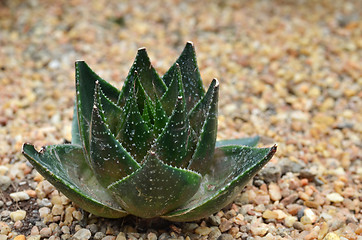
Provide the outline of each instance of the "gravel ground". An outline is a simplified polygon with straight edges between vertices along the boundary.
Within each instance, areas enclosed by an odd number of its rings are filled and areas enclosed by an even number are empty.
[[[322,239],[333,240],[362,239],[362,164],[361,159],[362,111],[362,1],[212,1],[133,1],[129,3],[114,1],[82,1],[0,0],[0,210],[0,239],[100,239],[107,240],[118,239]],[[69,141],[74,93],[74,60],[84,59],[96,72],[120,88],[139,47],[146,46],[156,69],[163,74],[178,56],[184,45],[190,39],[196,46],[201,74],[207,86],[214,76],[220,80],[219,139],[263,135],[262,144],[269,145],[276,141],[279,147],[276,156],[230,206],[206,219],[188,223],[172,223],[159,220],[147,221],[133,217],[115,220],[94,217],[75,206],[32,169],[20,152],[23,142],[33,142],[37,147]]]

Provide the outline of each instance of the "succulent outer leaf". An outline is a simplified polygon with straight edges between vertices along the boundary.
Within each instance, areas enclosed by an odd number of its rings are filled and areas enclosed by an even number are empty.
[[[179,66],[181,71],[182,79],[183,84],[185,93],[186,106],[187,112],[204,96],[205,92],[203,88],[203,85],[200,74],[197,64],[196,55],[193,43],[188,42],[185,47],[183,51],[175,63],[166,73],[163,77],[163,80],[167,86],[170,86],[172,77],[177,69],[177,63]]]
[[[94,97],[93,95],[96,83],[98,81],[105,95],[112,101],[116,102],[120,93],[118,90],[94,73],[84,61],[78,61],[75,63],[76,73],[76,94],[77,114],[80,136],[85,153],[87,159],[89,155],[89,127],[92,113]]]
[[[182,81],[180,69],[177,63],[176,66],[176,71],[173,72],[172,81],[167,90],[161,98],[160,101],[162,104],[162,106],[168,116],[170,116],[172,113],[176,105],[176,102],[179,95],[180,97],[179,92],[180,86],[182,86]]]
[[[236,139],[225,140],[217,141],[215,146],[218,147],[228,146],[233,145],[240,145],[254,147],[257,145],[260,139],[260,137],[259,136],[255,136],[253,137],[252,137]]]
[[[214,86],[211,103],[207,107],[208,113],[200,134],[195,151],[189,164],[188,168],[199,171],[203,175],[207,173],[210,169],[206,167],[212,160],[214,153],[217,134],[217,124],[218,118],[217,120],[218,110],[218,103],[219,83],[214,79],[216,82],[215,84],[211,84]]]
[[[41,174],[60,191],[70,199],[87,211],[91,212],[96,215],[109,218],[119,218],[128,215],[113,199],[108,190],[104,188],[98,183],[91,170],[88,166],[84,157],[84,154],[81,146],[73,145],[69,144],[48,146],[44,148],[39,152],[35,150],[34,146],[27,144],[23,144],[23,153],[25,156],[35,168]]]
[[[107,127],[101,104],[101,92],[99,85],[96,85],[95,98],[90,129],[90,164],[100,184],[105,187],[114,182],[130,174],[140,167],[139,165],[122,146],[116,139],[108,127]]]
[[[79,130],[79,124],[77,110],[77,106],[75,101],[73,113],[72,126],[71,134],[72,136],[71,143],[75,145],[82,145],[82,143]]]
[[[276,151],[276,146],[269,148],[253,148],[245,146],[227,146],[216,149],[213,161],[208,165],[203,167],[211,167],[212,170],[210,175],[205,175],[201,184],[199,191],[181,208],[167,214],[161,217],[171,221],[190,221],[199,219],[210,215],[229,204],[237,195],[252,177],[269,161]]]
[[[156,155],[154,152],[149,152],[143,165],[132,174],[112,184],[108,188],[115,196],[115,197],[124,208],[128,212],[134,215],[145,218],[151,218],[159,216],[179,207],[194,195],[198,190],[201,180],[201,175],[195,172],[183,169],[176,168],[163,163]]]
[[[129,108],[127,116],[116,138],[121,142],[122,146],[130,152],[132,156],[136,161],[140,163],[146,155],[148,150],[150,149],[153,138],[153,133],[147,125],[147,123],[143,120],[142,116],[139,112],[135,97],[131,97],[128,99],[129,103]]]
[[[202,129],[202,127],[206,119],[209,112],[210,105],[212,101],[214,96],[215,86],[217,85],[218,81],[215,79],[213,79],[208,89],[208,90],[204,96],[193,108],[189,113],[189,116],[190,124],[193,129],[197,135],[198,136],[199,136]]]
[[[120,98],[118,100],[119,106],[124,106],[126,100],[129,96],[129,92],[130,93],[134,87],[134,81],[136,77],[135,74],[137,74],[142,85],[149,97],[154,101],[156,97],[159,97],[163,95],[167,88],[165,84],[159,76],[156,71],[153,67],[149,58],[147,52],[145,48],[139,48],[137,55],[127,77],[121,92]]]
[[[163,131],[157,139],[153,147],[158,156],[161,160],[167,164],[174,166],[180,167],[186,165],[183,162],[187,152],[187,135],[189,127],[188,121],[186,117],[185,102],[183,97],[178,97],[175,108],[170,118]]]

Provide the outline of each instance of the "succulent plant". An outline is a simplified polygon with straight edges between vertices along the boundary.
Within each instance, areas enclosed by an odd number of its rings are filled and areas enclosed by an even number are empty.
[[[37,171],[69,198],[84,209],[96,215],[111,218],[118,218],[130,214],[145,218],[159,217],[173,221],[189,221],[206,217],[224,207],[232,201],[250,179],[269,161],[276,151],[276,146],[268,148],[254,148],[260,138],[256,137],[234,140],[216,141],[217,127],[219,82],[214,79],[205,93],[198,68],[193,44],[188,42],[180,56],[161,79],[151,63],[144,47],[139,50],[121,91],[112,86],[93,72],[84,61],[76,61],[76,97],[72,127],[72,144],[49,145],[38,151],[30,144],[24,144],[23,153]]]

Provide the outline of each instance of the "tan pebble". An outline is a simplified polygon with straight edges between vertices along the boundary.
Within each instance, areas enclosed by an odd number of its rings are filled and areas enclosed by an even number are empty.
[[[239,214],[233,218],[233,222],[239,225],[243,225],[244,223],[244,216],[241,214]]]
[[[332,232],[328,233],[323,239],[324,240],[340,240],[339,236],[336,234]]]
[[[298,212],[303,206],[302,206],[298,204],[291,204],[287,206],[287,210],[289,214],[294,215],[296,215]]]
[[[44,177],[40,174],[38,172],[34,178],[33,177],[34,181],[39,182],[43,181],[44,179]]]
[[[55,188],[51,183],[46,180],[45,179],[42,183],[42,189],[46,195],[50,194],[51,192],[55,190]]]
[[[61,215],[64,209],[64,206],[59,204],[57,204],[53,206],[52,210],[52,214],[56,216],[59,215]]]
[[[309,200],[309,196],[304,192],[300,191],[299,193],[298,191],[299,198],[305,201]]]
[[[227,232],[230,234],[235,238],[238,238],[236,236],[239,232],[239,228],[237,227],[233,227]]]
[[[284,220],[284,224],[288,227],[292,227],[295,222],[297,221],[297,217],[291,216],[287,216]]]
[[[73,213],[75,210],[75,208],[73,207],[67,207],[65,210],[65,215],[64,224],[68,225],[72,223],[73,219]]]
[[[311,208],[315,208],[315,209],[319,207],[320,205],[314,201],[306,201],[305,200],[304,205]]]
[[[26,239],[29,240],[41,240],[41,236],[39,235],[32,235],[34,236],[30,236]]]
[[[23,222],[19,220],[15,222],[13,226],[14,226],[15,229],[19,229],[23,227]]]
[[[26,240],[26,239],[25,235],[19,235],[15,237],[14,240]]]
[[[50,208],[46,207],[42,207],[38,210],[39,212],[39,214],[41,218],[43,218],[50,213]]]
[[[317,220],[317,216],[312,209],[308,208],[307,207],[304,211],[304,216],[308,217],[311,221],[313,223]]]
[[[255,236],[262,236],[266,235],[267,231],[268,233],[268,228],[266,224],[251,224],[251,225],[250,229],[252,234]]]
[[[273,211],[267,210],[263,212],[262,217],[266,219],[276,219],[278,217],[278,213],[277,213]]]
[[[12,212],[10,213],[10,217],[14,222],[20,220],[20,221],[24,219],[25,219],[26,215],[26,211],[22,210],[18,210],[14,212]]]
[[[221,232],[225,232],[229,230],[232,226],[232,221],[230,220],[226,220],[224,217],[223,219],[222,217],[221,222],[219,226],[219,228]]]
[[[39,235],[39,230],[37,226],[33,226],[31,230],[30,235]]]
[[[58,205],[56,204],[60,205],[64,205],[62,203],[61,197],[59,195],[55,195],[57,196],[53,196],[51,199],[51,203],[54,205]]]
[[[323,222],[320,226],[320,230],[318,234],[318,239],[323,239],[327,233],[328,232],[328,228],[329,228],[327,223],[325,222]]]
[[[200,235],[204,236],[208,235],[211,231],[212,229],[208,227],[199,227],[195,229],[195,233]]]
[[[273,212],[277,213],[277,219],[280,220],[284,219],[288,216],[283,210],[277,209],[278,210],[273,210]]]
[[[31,189],[29,189],[25,191],[29,196],[29,197],[34,198],[36,197],[36,191]]]
[[[0,240],[7,240],[8,238],[8,236],[3,234],[0,234]]]
[[[275,201],[279,201],[280,200],[282,196],[281,195],[281,191],[279,186],[275,183],[270,183],[269,186],[269,193],[271,200]]]
[[[126,237],[125,233],[121,232],[117,235],[116,240],[127,240]],[[149,240],[154,240],[152,238]],[[157,240],[157,235],[156,238]]]
[[[338,203],[343,202],[344,198],[338,193],[334,192],[336,193],[333,193],[327,194],[326,198],[330,201],[336,203]]]
[[[83,216],[81,212],[79,211],[74,211],[72,215],[73,215],[73,217],[79,221],[83,219]]]
[[[11,232],[11,228],[10,227],[7,223],[3,222],[0,222],[0,233],[6,235],[10,232]]]
[[[42,228],[40,231],[40,233],[41,237],[46,238],[50,237],[52,233],[52,230],[48,227],[44,227],[46,228]]]

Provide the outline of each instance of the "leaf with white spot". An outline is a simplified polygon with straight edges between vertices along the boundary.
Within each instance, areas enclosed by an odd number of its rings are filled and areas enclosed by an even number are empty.
[[[111,196],[106,188],[103,188],[101,184],[99,184],[92,171],[87,164],[81,146],[67,144],[48,146],[44,148],[39,152],[35,150],[34,146],[29,144],[23,144],[23,153],[37,171],[66,196],[82,208],[87,211],[91,212],[96,215],[109,218],[117,218],[122,217],[128,214],[122,208]]]
[[[252,178],[272,157],[276,151],[276,146],[269,148],[253,148],[245,146],[224,146],[226,147],[217,148],[213,159],[208,165],[203,167],[208,168],[210,173],[204,176],[198,191],[188,202],[178,209],[162,216],[161,217],[171,221],[191,221],[206,217],[214,213],[229,204]]]
[[[176,168],[165,164],[159,159],[155,153],[151,152],[147,156],[144,164],[137,171],[125,178],[112,184],[108,188],[115,196],[115,197],[127,212],[145,218],[151,218],[159,216],[179,207],[194,195],[198,190],[201,180],[201,175],[191,171]]]
[[[95,94],[95,103],[93,108],[90,135],[90,164],[98,181],[106,188],[111,183],[116,181],[130,174],[140,167],[139,165],[130,155],[116,139],[106,124],[101,103],[101,91],[99,85],[96,85]]]

